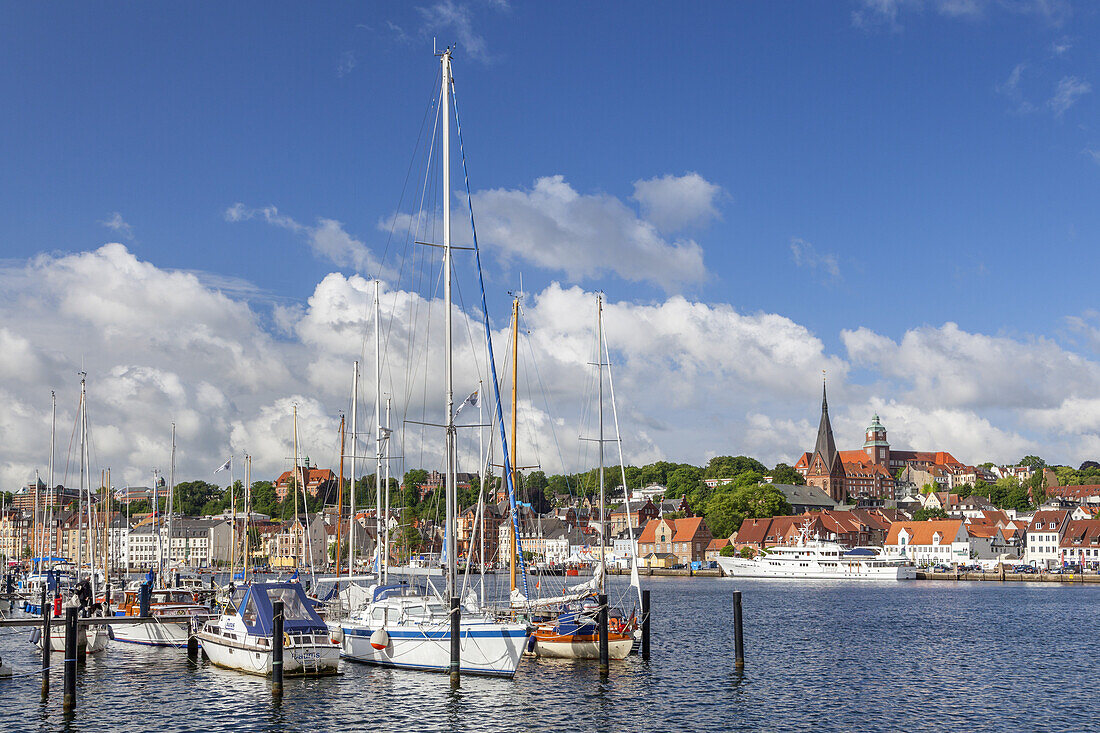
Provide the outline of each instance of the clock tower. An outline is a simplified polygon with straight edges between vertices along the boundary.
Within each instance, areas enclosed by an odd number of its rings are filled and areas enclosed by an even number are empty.
[[[879,417],[876,413],[872,419],[871,424],[865,429],[865,442],[863,447],[871,462],[890,470],[890,446],[887,441],[886,430],[880,421]]]

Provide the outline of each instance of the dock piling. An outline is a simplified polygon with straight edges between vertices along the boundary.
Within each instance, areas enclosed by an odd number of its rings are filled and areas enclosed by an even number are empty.
[[[741,591],[733,591],[734,624],[735,660],[736,669],[741,670],[745,667],[744,656],[743,629],[742,622],[742,595]]]
[[[650,655],[650,590],[646,589],[642,591],[641,609],[642,613],[642,624],[641,655],[644,660],[648,660]]]
[[[601,677],[606,677],[609,673],[608,623],[608,597],[604,594],[600,594],[598,597],[599,608],[598,613],[598,623],[599,670]]]
[[[62,707],[65,712],[75,712],[76,706],[76,695],[75,690],[76,684],[77,658],[80,653],[77,643],[77,619],[79,608],[74,606],[65,609],[65,626],[64,677],[63,700]]]
[[[274,617],[273,622],[272,657],[272,694],[280,698],[283,691],[284,613],[284,601],[277,600],[272,603]]]
[[[197,636],[193,632],[189,634],[187,644],[187,657],[190,662],[197,665],[200,661],[199,656],[199,648]]]
[[[42,678],[41,683],[43,696],[48,695],[49,685],[49,673],[51,649],[50,630],[50,616],[52,609],[52,605],[48,600],[48,593],[45,584],[42,589],[41,598],[41,608],[43,624],[41,641],[42,647],[42,654],[41,658],[42,668]]]
[[[450,600],[450,682],[453,690],[460,685],[460,639],[460,626],[461,612],[460,599],[453,596]]]
[[[151,586],[144,582],[139,588],[138,594],[139,604],[139,616],[144,617],[148,617],[151,612],[150,608],[151,602]]]

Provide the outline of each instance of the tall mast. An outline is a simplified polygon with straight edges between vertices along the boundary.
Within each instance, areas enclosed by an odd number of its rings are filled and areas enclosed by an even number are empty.
[[[174,505],[174,474],[176,445],[175,434],[176,428],[174,423],[172,423],[170,463],[168,494],[166,501],[166,507],[168,515],[167,522],[167,540],[166,538],[167,549],[165,562],[167,569],[171,567],[173,553],[172,548],[173,519]],[[162,576],[162,585],[167,585]]]
[[[106,468],[106,479],[103,489],[103,504],[104,510],[102,548],[101,557],[104,584],[108,586],[109,564],[109,534],[111,513],[110,508],[111,485],[110,468]]]
[[[356,497],[355,492],[357,445],[357,405],[359,374],[359,362],[354,360],[353,369],[353,389],[351,423],[351,433],[352,441],[350,475],[351,485],[349,506],[348,565],[349,576],[355,573],[354,559],[355,555],[355,539],[354,524],[356,520]]]
[[[238,547],[238,535],[236,511],[234,466],[232,460],[234,456],[231,453],[230,460],[230,476],[231,480],[230,487],[231,511],[231,566],[230,581],[235,577],[236,555]]]
[[[376,492],[376,533],[375,542],[376,554],[379,571],[379,578],[381,578],[383,529],[382,510],[382,494],[381,489],[382,471],[383,430],[381,422],[381,373],[382,369],[381,358],[379,281],[375,279],[374,284],[375,360],[375,388],[376,466],[375,476]]]
[[[247,582],[248,576],[249,552],[249,539],[248,532],[251,515],[250,493],[251,487],[251,456],[246,454],[245,459],[246,482],[245,493],[245,511],[244,536],[244,552],[242,576],[243,581]]]
[[[340,574],[341,546],[342,512],[344,476],[345,428],[345,417],[342,413],[339,430],[340,434],[340,452],[338,482],[338,497],[336,517],[336,540],[334,556],[335,562],[335,574],[338,582]]]
[[[518,472],[517,467],[517,422],[518,400],[518,332],[519,300],[518,296],[513,300],[512,315],[512,390],[511,413],[511,442],[510,446],[513,490],[517,485]],[[510,522],[510,590],[516,590],[516,573],[518,545],[516,534],[516,528],[518,524],[518,516]]]
[[[54,502],[50,502],[49,498],[53,493],[55,489],[55,477],[54,473],[55,467],[56,425],[56,397],[55,392],[51,389],[51,435],[49,467],[49,478],[50,484],[46,493],[46,500],[48,508],[48,524],[49,528],[46,535],[47,540],[47,544],[51,544],[50,540],[53,536],[53,507],[56,502],[56,496]],[[50,546],[47,557],[52,557],[54,553],[54,547]]]
[[[484,521],[485,495],[485,472],[486,459],[483,442],[484,438],[484,424],[483,409],[484,402],[483,381],[479,380],[478,396],[479,418],[479,469],[479,515],[478,520],[481,530],[479,536],[480,590],[480,606],[484,609],[485,603],[484,589],[485,585],[485,525]]]
[[[384,518],[383,523],[384,540],[381,557],[381,565],[383,573],[383,583],[388,583],[388,568],[390,533],[390,487],[389,483],[390,473],[390,432],[391,396],[386,397],[386,436],[384,447],[386,460],[383,467],[384,473],[383,481],[384,491]]]
[[[39,525],[39,498],[41,481],[38,470],[36,469],[34,492],[34,513],[32,525],[32,558],[40,558],[39,547],[41,539],[41,531]],[[36,559],[33,570],[39,569],[40,561]]]
[[[600,558],[601,572],[599,584],[599,590],[601,594],[605,593],[606,559],[605,554],[607,535],[607,529],[605,503],[604,470],[604,435],[603,412],[603,383],[602,370],[603,362],[602,345],[603,341],[602,320],[602,294],[597,294],[597,301],[598,313],[597,336],[598,401],[599,429],[598,442],[599,472],[599,488],[600,492],[599,503],[600,543]]]
[[[159,471],[153,468],[152,512],[152,519],[153,537],[155,541],[156,553],[156,567],[158,575],[157,581],[160,581],[159,575],[161,567],[161,555],[162,551],[161,544],[162,539],[159,531],[158,522],[159,515],[158,510],[158,495]]]
[[[79,580],[83,569],[83,547],[84,543],[83,532],[85,489],[85,473],[86,469],[85,458],[86,426],[86,406],[85,402],[86,392],[86,373],[81,371],[81,388],[79,408],[80,428],[80,471],[77,532],[77,576]]]
[[[294,454],[294,468],[292,472],[292,484],[291,488],[294,499],[294,522],[297,523],[299,518],[298,505],[298,492],[297,485],[301,479],[299,479],[299,450],[297,420],[297,406],[295,402],[293,406],[293,432]],[[295,549],[295,556],[296,568],[302,564],[302,560],[298,555],[302,552],[300,543]]]
[[[445,326],[445,404],[446,426],[446,477],[445,490],[446,502],[447,586],[449,600],[457,597],[455,523],[455,505],[454,448],[455,436],[453,406],[452,321],[452,296],[450,196],[450,151],[449,128],[451,73],[451,57],[449,47],[442,55],[442,133],[443,223]]]

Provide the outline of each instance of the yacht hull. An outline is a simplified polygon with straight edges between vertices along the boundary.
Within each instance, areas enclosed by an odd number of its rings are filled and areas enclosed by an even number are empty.
[[[272,653],[270,649],[248,643],[232,643],[220,637],[200,631],[197,636],[208,659],[216,666],[262,676],[270,676],[272,671]],[[340,656],[340,648],[332,644],[313,644],[293,645],[284,648],[283,659],[283,672],[285,676],[320,676],[336,674]]]
[[[914,567],[890,564],[878,566],[869,561],[854,561],[850,563],[834,563],[830,567],[811,561],[803,565],[771,565],[763,561],[724,557],[717,560],[723,575],[728,577],[751,578],[835,580],[877,580],[881,581],[915,579]]]
[[[384,628],[389,639],[383,649],[376,649],[371,643],[371,637],[377,627],[345,622],[340,627],[343,633],[342,654],[346,659],[372,665],[440,672],[448,672],[450,668],[450,651],[451,637],[449,624],[435,623],[404,625],[389,624]],[[528,633],[525,626],[506,624],[463,624],[460,633],[460,671],[464,674],[513,677],[526,644]]]
[[[185,622],[157,622],[159,623],[121,624],[112,627],[115,640],[120,642],[151,646],[186,648],[190,632],[190,625]]]

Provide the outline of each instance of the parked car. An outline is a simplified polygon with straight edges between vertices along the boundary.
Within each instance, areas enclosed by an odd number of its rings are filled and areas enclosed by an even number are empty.
[[[1014,573],[1031,574],[1037,574],[1038,570],[1034,566],[1028,565],[1017,565],[1013,570]]]
[[[953,571],[951,567],[943,564],[939,564],[933,567],[933,572],[940,573],[945,573]]]
[[[671,565],[671,569],[677,570],[681,570],[686,568],[687,566],[683,563],[678,563]]]

